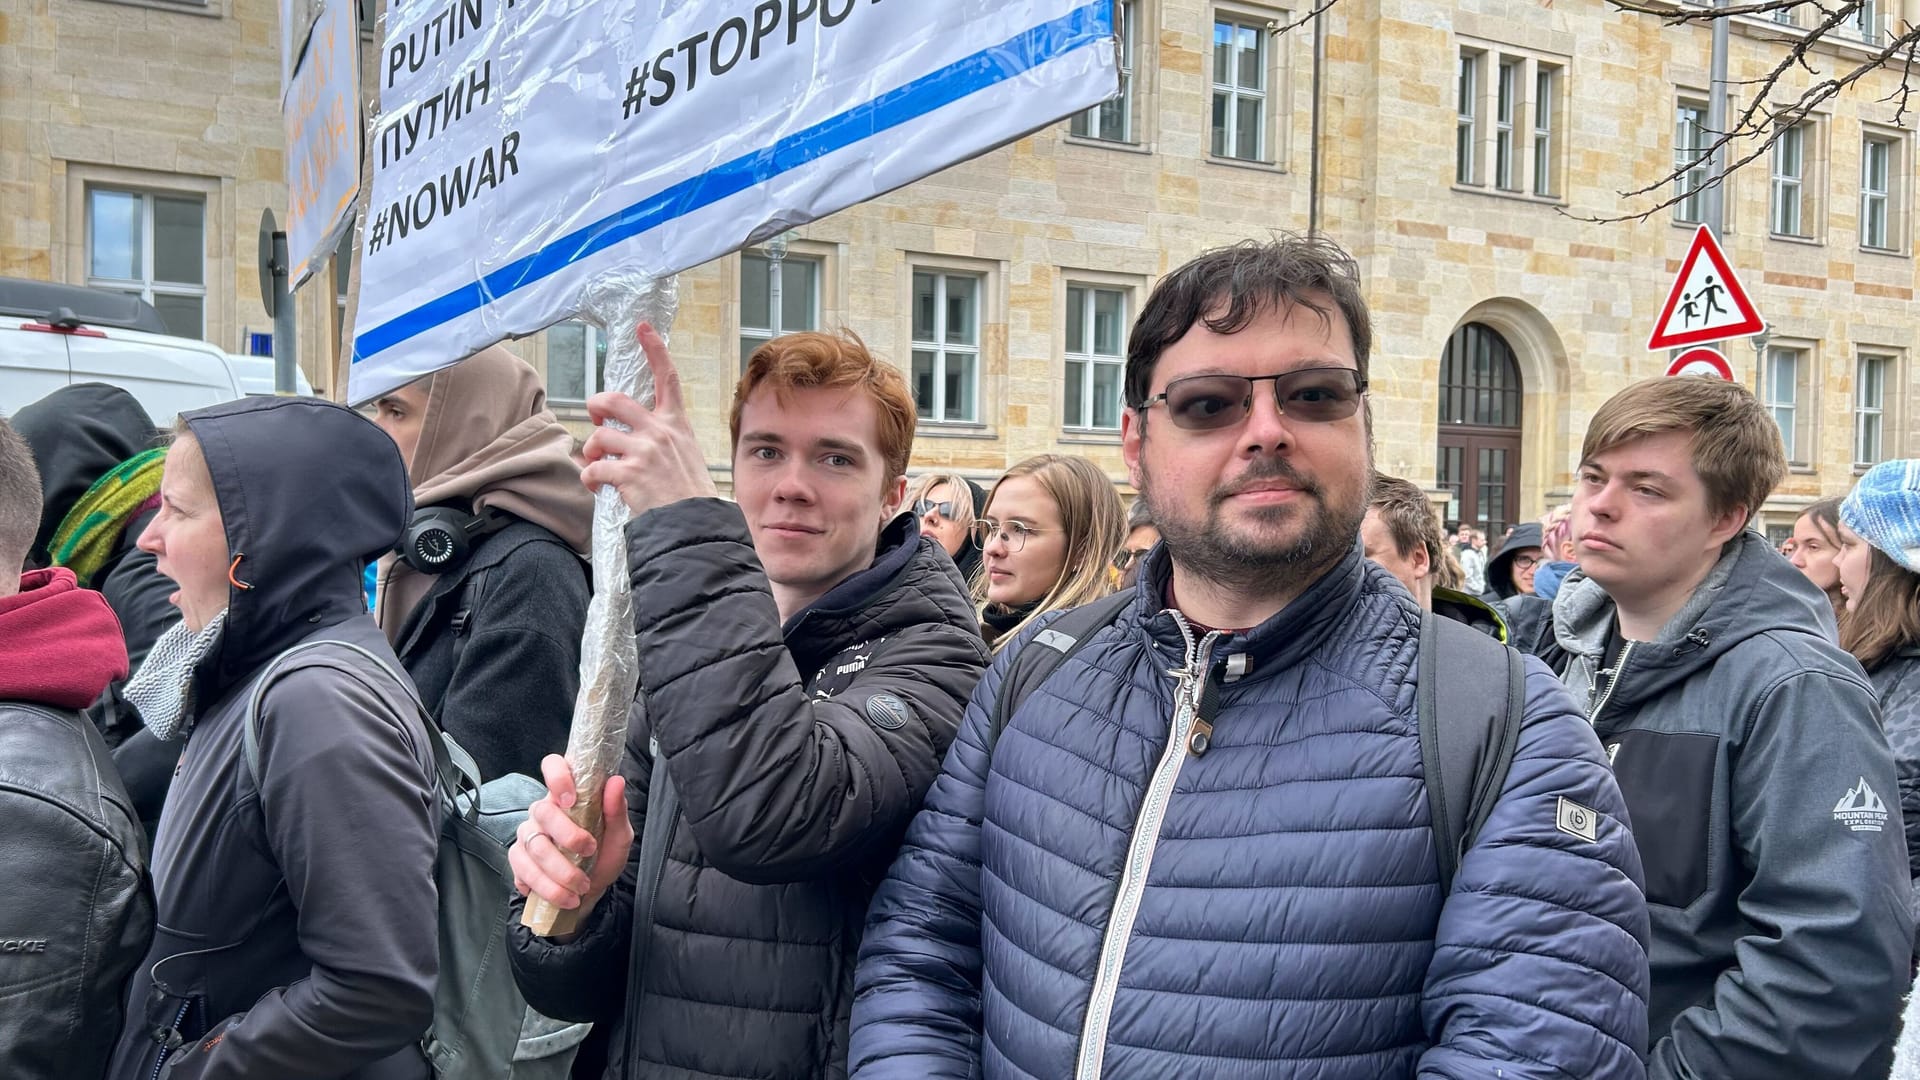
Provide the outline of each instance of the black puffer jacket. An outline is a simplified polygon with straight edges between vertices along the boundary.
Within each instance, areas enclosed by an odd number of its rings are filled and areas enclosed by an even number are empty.
[[[699,498],[651,511],[630,525],[629,547],[642,685],[628,737],[629,802],[636,836],[644,835],[654,745],[681,801],[657,889],[649,881],[639,896],[654,897],[651,918],[634,910],[640,843],[625,873],[568,945],[553,945],[513,923],[511,956],[521,985],[533,1007],[558,1018],[612,1023],[608,1080],[796,1080],[845,1076],[853,968],[869,899],[936,774],[987,656],[971,606],[950,560],[904,514],[883,530],[875,561],[782,626],[739,508],[720,500]]]
[[[541,757],[565,750],[577,688],[581,634],[590,593],[586,564],[549,530],[518,519],[500,531],[482,539],[464,565],[440,577],[402,624],[395,649],[433,718],[478,762],[484,781],[513,771],[539,778]]]

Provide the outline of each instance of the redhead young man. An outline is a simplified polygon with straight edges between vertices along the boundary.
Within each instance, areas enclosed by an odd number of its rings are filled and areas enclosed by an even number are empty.
[[[1555,634],[1570,658],[1564,672],[1614,764],[1644,865],[1652,927],[1651,1078],[1774,1076],[1829,1080],[1883,1076],[1910,956],[1909,880],[1894,766],[1870,683],[1857,663],[1835,644],[1830,604],[1820,590],[1747,525],[1787,469],[1778,428],[1748,390],[1719,380],[1685,377],[1637,382],[1600,407],[1586,433],[1573,501],[1573,529],[1580,564],[1554,602]]]
[[[733,396],[733,502],[720,499],[683,407],[679,378],[660,337],[646,326],[640,332],[659,390],[652,410],[619,393],[588,402],[596,421],[620,420],[631,432],[602,426],[586,444],[586,485],[614,485],[634,514],[627,536],[641,683],[628,736],[625,775],[605,785],[606,831],[598,845],[564,816],[575,792],[564,758],[545,760],[549,797],[536,804],[510,855],[521,890],[587,913],[575,938],[547,941],[514,926],[511,959],[530,1005],[553,1017],[611,1025],[606,1080],[649,1077],[797,1079],[844,1075],[855,956],[868,900],[935,775],[988,655],[955,565],[903,506],[916,411],[901,375],[848,334],[788,334],[756,349]],[[590,873],[573,867],[564,851],[593,856]]]

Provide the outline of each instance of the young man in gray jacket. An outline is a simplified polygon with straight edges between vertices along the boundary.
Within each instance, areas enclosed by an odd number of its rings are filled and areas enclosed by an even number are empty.
[[[1587,431],[1573,501],[1573,529],[1580,565],[1555,599],[1555,634],[1570,658],[1564,673],[1612,759],[1644,865],[1653,933],[1650,1078],[1774,1077],[1819,1080],[1884,1077],[1911,948],[1906,856],[1892,754],[1881,731],[1872,687],[1857,664],[1836,646],[1827,598],[1746,525],[1787,469],[1777,427],[1747,389],[1717,379],[1667,378],[1636,383],[1602,406]]]

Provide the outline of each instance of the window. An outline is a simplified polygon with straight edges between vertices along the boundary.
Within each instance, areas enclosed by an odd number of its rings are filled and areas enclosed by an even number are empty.
[[[1266,161],[1267,33],[1262,26],[1217,19],[1214,25],[1214,48],[1211,151],[1214,156],[1250,161]]]
[[[1498,71],[1495,114],[1495,185],[1503,190],[1517,190],[1517,165],[1514,160],[1515,138],[1514,125],[1519,106],[1519,82],[1521,63],[1509,59],[1501,61]]]
[[[1533,114],[1533,194],[1550,198],[1558,193],[1554,167],[1553,136],[1556,102],[1555,90],[1557,70],[1542,65],[1536,69]]]
[[[1810,441],[1805,430],[1812,410],[1802,407],[1802,384],[1807,368],[1807,349],[1774,346],[1769,350],[1762,371],[1762,395],[1764,404],[1780,428],[1787,460],[1792,464],[1804,466]]]
[[[976,276],[932,271],[913,272],[912,329],[912,369],[913,391],[919,416],[926,420],[968,423],[978,422],[978,398],[982,279]]]
[[[1875,0],[1864,0],[1854,15],[1851,26],[1863,41],[1872,43],[1877,41],[1877,16]]]
[[[775,261],[762,252],[746,251],[741,253],[740,362],[743,371],[752,352],[767,341],[786,333],[819,329],[821,262],[817,259],[788,255],[778,261],[780,302],[776,308],[773,302]]]
[[[1887,374],[1893,363],[1893,356],[1862,354],[1858,358],[1855,387],[1854,462],[1864,467],[1885,460],[1884,443],[1884,414]]]
[[[1458,107],[1456,142],[1456,182],[1463,184],[1474,185],[1479,183],[1478,160],[1479,156],[1478,131],[1480,71],[1485,54],[1463,52],[1460,59],[1458,83]]]
[[[557,403],[581,404],[602,389],[607,358],[606,342],[598,328],[585,322],[567,321],[550,326],[545,332],[546,354],[546,378],[548,397]]]
[[[1120,95],[1076,115],[1070,120],[1070,131],[1074,136],[1124,143],[1136,142],[1133,131],[1134,72],[1137,43],[1137,29],[1135,23],[1137,0],[1117,0],[1116,15],[1121,46],[1120,63]]]
[[[1065,427],[1113,431],[1119,429],[1125,356],[1124,343],[1127,315],[1127,293],[1120,289],[1071,284],[1067,287],[1065,418]]]
[[[1568,99],[1564,62],[1501,46],[1472,45],[1461,48],[1457,73],[1455,182],[1511,195],[1551,198],[1558,196],[1561,118],[1557,112],[1560,101]]]
[[[1704,103],[1683,99],[1677,105],[1675,117],[1674,170],[1679,177],[1676,194],[1680,197],[1674,205],[1675,221],[1696,225],[1705,221],[1706,195],[1704,190],[1709,174],[1708,150],[1712,141],[1707,130],[1708,110]]]
[[[137,192],[95,187],[87,189],[87,284],[138,296],[154,305],[172,335],[196,339],[204,338],[207,291],[205,277],[205,201],[201,196]]]
[[[1807,235],[1805,184],[1805,160],[1810,124],[1797,124],[1782,131],[1773,148],[1771,169],[1772,199],[1770,229],[1775,235],[1801,237]]]
[[[1862,142],[1862,162],[1860,186],[1860,242],[1863,247],[1882,249],[1892,248],[1889,227],[1891,165],[1895,158],[1894,143],[1884,138],[1868,136]]]

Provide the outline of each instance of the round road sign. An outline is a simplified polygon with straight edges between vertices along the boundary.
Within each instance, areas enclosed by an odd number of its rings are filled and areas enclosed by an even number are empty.
[[[1731,382],[1734,378],[1730,364],[1723,354],[1713,348],[1699,347],[1685,350],[1672,362],[1666,372],[1667,376],[1703,376],[1717,378]]]

